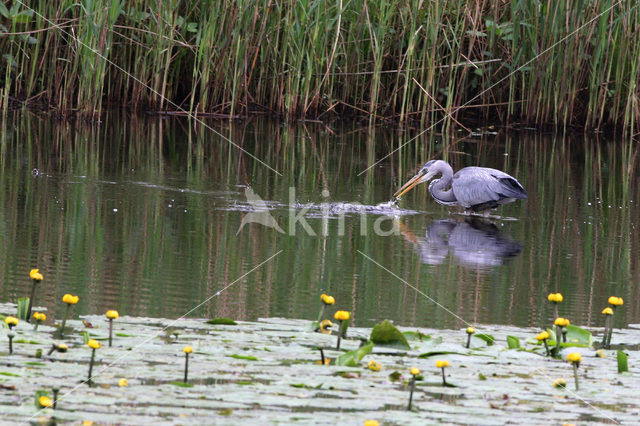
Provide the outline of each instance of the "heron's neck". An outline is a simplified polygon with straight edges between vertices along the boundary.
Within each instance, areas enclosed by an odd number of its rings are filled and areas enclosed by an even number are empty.
[[[445,188],[449,187],[452,180],[452,175],[443,174],[441,178],[432,181],[429,185],[429,191],[434,199],[438,202],[442,204],[455,204],[457,200],[451,188],[449,190],[445,190]]]

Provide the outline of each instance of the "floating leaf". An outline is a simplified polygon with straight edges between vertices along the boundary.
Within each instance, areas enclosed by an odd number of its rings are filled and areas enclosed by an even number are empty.
[[[511,349],[520,349],[520,341],[518,337],[510,335],[508,335],[507,338],[508,348]]]
[[[374,346],[373,342],[369,342],[355,350],[347,352],[337,357],[335,361],[335,365],[342,366],[358,366],[363,357],[371,352]]]
[[[234,354],[229,356],[236,359],[239,359],[253,361],[258,361],[258,358],[254,356],[251,356]]]
[[[478,334],[473,334],[473,336],[472,337],[481,339],[486,342],[489,347],[495,343],[495,338],[491,335],[484,333],[476,333]]]
[[[234,320],[227,318],[215,318],[207,321],[208,324],[219,325],[237,325],[237,324]]]
[[[388,320],[384,320],[384,321],[374,326],[370,336],[370,340],[377,345],[388,346],[403,349],[410,349],[410,347],[405,336]]]
[[[406,340],[417,340],[422,341],[426,340],[430,340],[433,338],[429,335],[427,335],[419,331],[406,331],[401,333],[405,336]]]
[[[617,355],[618,373],[627,372],[628,372],[628,357],[626,353],[621,350],[617,350]]]
[[[432,352],[427,352],[419,355],[418,357],[421,358],[428,358],[433,356],[442,355],[454,354],[457,355],[468,355],[465,353],[463,353],[451,351],[430,351]]]
[[[189,387],[189,388],[194,386],[193,384],[182,382],[170,382],[170,384],[175,386],[182,387]]]

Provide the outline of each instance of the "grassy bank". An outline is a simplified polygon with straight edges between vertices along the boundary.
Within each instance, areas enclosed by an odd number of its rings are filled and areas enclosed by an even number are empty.
[[[495,121],[578,126],[591,129],[614,127],[635,134],[640,112],[638,93],[640,54],[640,14],[636,0],[575,2],[475,1],[390,2],[381,0],[285,1],[172,1],[168,0],[24,2],[13,0],[0,7],[0,49],[3,53],[0,74],[0,93],[3,109],[28,104],[49,105],[64,114],[79,113],[91,116],[110,106],[126,106],[134,109],[179,110],[236,115],[259,111],[287,116],[326,119],[354,113],[375,120],[415,121],[426,127],[445,117],[439,127],[445,129],[471,118]]]

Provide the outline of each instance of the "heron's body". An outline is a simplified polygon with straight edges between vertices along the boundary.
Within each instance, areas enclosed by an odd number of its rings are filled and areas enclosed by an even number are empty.
[[[440,160],[432,160],[425,164],[416,176],[409,181],[393,196],[397,199],[418,184],[429,180],[439,174],[440,178],[433,180],[429,185],[429,191],[436,202],[449,206],[458,205],[476,212],[495,208],[500,205],[512,202],[518,199],[527,199],[527,193],[520,183],[513,177],[499,170],[481,167],[466,167],[453,174],[453,170],[447,162]]]

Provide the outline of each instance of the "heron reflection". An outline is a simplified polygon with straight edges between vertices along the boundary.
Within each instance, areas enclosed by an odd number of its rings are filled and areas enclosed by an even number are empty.
[[[522,252],[522,245],[498,229],[494,224],[477,217],[470,217],[461,222],[451,219],[435,220],[427,228],[424,238],[416,236],[401,223],[400,227],[401,233],[406,240],[413,244],[422,262],[431,265],[443,264],[449,255],[457,263],[465,267],[475,269],[489,268],[501,265],[508,259],[516,257]]]

